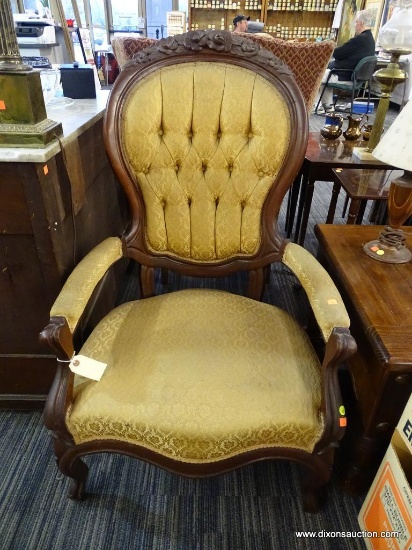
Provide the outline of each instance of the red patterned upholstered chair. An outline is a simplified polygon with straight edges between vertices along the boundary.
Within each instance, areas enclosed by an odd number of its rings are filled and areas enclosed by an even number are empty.
[[[257,34],[243,34],[254,41],[258,42],[264,47],[288,64],[294,75],[297,83],[304,97],[309,112],[312,110],[321,82],[324,73],[330,60],[336,44],[330,40],[319,42],[303,42],[287,41]]]
[[[116,36],[116,35],[111,38],[111,44],[113,51],[113,53],[118,63],[120,69],[132,58],[134,54],[155,43],[158,40],[144,37],[132,36]]]
[[[334,41],[310,42],[291,42],[271,37],[267,35],[247,33],[242,35],[257,42],[288,64],[292,71],[305,100],[307,108],[311,112],[324,73],[333,52],[335,45]],[[157,40],[135,37],[113,37],[112,42],[113,52],[118,62],[120,68],[139,51]]]
[[[330,478],[334,451],[346,427],[337,375],[338,365],[355,351],[355,344],[349,332],[349,318],[333,282],[314,257],[303,248],[282,238],[276,227],[280,206],[304,159],[308,134],[308,119],[304,100],[289,68],[273,54],[246,38],[226,32],[198,31],[162,40],[137,54],[122,70],[109,97],[104,126],[106,151],[130,204],[130,222],[123,236],[105,239],[77,265],[52,307],[50,323],[40,335],[57,356],[57,374],[46,404],[45,423],[52,433],[59,470],[73,479],[71,497],[83,498],[88,467],[80,458],[91,453],[118,452],[145,460],[179,474],[194,477],[214,475],[263,459],[288,459],[301,464],[304,475],[302,485],[305,511],[317,511],[319,488]],[[119,305],[100,322],[80,349],[78,354],[108,364],[100,382],[73,373],[68,364],[74,353],[74,334],[94,289],[110,267],[125,256],[137,262],[142,298]],[[307,294],[326,346],[320,361],[306,333],[291,315],[279,308],[260,302],[267,267],[280,261],[296,274]],[[206,278],[248,272],[248,297],[206,288],[195,288],[154,295],[154,270],[165,269],[189,276]],[[276,116],[267,116],[268,104]]]

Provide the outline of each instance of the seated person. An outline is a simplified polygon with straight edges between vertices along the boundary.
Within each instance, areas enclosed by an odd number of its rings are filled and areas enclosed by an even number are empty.
[[[246,32],[248,27],[248,22],[250,19],[250,17],[247,17],[243,15],[237,15],[233,20],[233,31],[231,32]]]
[[[368,10],[357,11],[355,18],[355,36],[339,47],[335,48],[333,58],[323,76],[322,83],[325,84],[331,68],[353,70],[359,61],[365,57],[375,55],[375,41],[371,31],[371,16]],[[322,98],[322,107],[318,107],[318,113],[327,112],[333,110],[333,103],[332,88],[326,88]],[[329,82],[351,82],[351,72],[345,73],[341,73],[332,75]],[[319,96],[315,103],[316,107]],[[319,91],[322,92],[323,85]]]

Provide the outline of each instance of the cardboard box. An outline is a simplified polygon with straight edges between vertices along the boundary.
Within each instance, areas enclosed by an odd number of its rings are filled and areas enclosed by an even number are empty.
[[[377,536],[364,536],[366,547],[375,550],[391,549],[402,550],[410,550],[412,546],[412,456],[410,442],[401,435],[400,430],[404,425],[409,426],[407,422],[410,418],[410,411],[407,407],[392,438],[391,443],[386,453],[372,485],[366,497],[358,517],[361,528],[369,533],[376,532]],[[382,532],[392,532],[397,531],[397,536],[382,536]],[[412,405],[412,399],[408,403]],[[407,418],[404,420],[405,412]],[[405,444],[407,440],[409,447]],[[410,434],[407,428],[406,433]]]
[[[412,455],[412,393],[407,404],[403,413],[399,421],[397,426],[397,430],[402,438],[405,445],[408,450]]]

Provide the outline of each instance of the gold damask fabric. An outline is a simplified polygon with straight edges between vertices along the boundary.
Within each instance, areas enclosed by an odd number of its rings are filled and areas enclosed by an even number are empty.
[[[188,462],[211,462],[254,449],[274,446],[298,448],[311,452],[323,429],[320,407],[320,365],[306,334],[287,313],[273,306],[221,291],[192,289],[172,293],[122,305],[106,317],[95,330],[80,353],[109,364],[100,382],[83,379],[77,376],[73,404],[67,415],[67,424],[77,444],[104,438],[137,444],[171,458]]]
[[[122,251],[122,241],[117,237],[109,237],[98,245],[87,254],[75,268],[67,280],[54,303],[51,309],[50,316],[62,316],[66,318],[69,328],[73,332],[82,314],[87,303],[98,283],[112,264],[113,264],[123,256]]]
[[[294,272],[305,290],[325,341],[328,340],[333,328],[338,327],[349,328],[350,324],[350,320],[342,299],[340,294],[330,276],[314,256],[302,247],[294,243],[288,243],[284,251],[282,262]]]
[[[253,255],[260,245],[261,209],[269,190],[283,163],[289,143],[290,127],[290,116],[283,97],[268,81],[251,70],[222,63],[198,62],[177,65],[160,69],[139,82],[130,92],[123,112],[121,137],[128,161],[141,190],[146,209],[146,233],[147,245],[152,252],[163,253],[200,261],[215,261],[239,255]]]

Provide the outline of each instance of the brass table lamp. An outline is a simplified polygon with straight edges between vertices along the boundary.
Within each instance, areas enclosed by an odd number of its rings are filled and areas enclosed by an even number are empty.
[[[401,55],[409,55],[412,51],[412,0],[394,0],[391,4],[399,9],[381,29],[379,33],[378,42],[382,49],[391,54],[391,60],[387,67],[380,69],[374,73],[373,78],[379,83],[381,90],[381,94],[370,138],[366,148],[354,148],[354,154],[362,159],[374,158],[370,155],[381,139],[386,115],[389,107],[390,97],[396,86],[402,83],[407,79],[407,74],[399,67],[399,59]]]
[[[412,213],[412,100],[409,100],[372,153],[375,158],[405,171],[403,176],[391,182],[388,200],[388,210],[389,224],[381,234],[379,238],[364,245],[364,251],[371,257],[382,262],[391,263],[405,263],[411,261],[412,253],[404,246],[405,236],[400,228]]]

